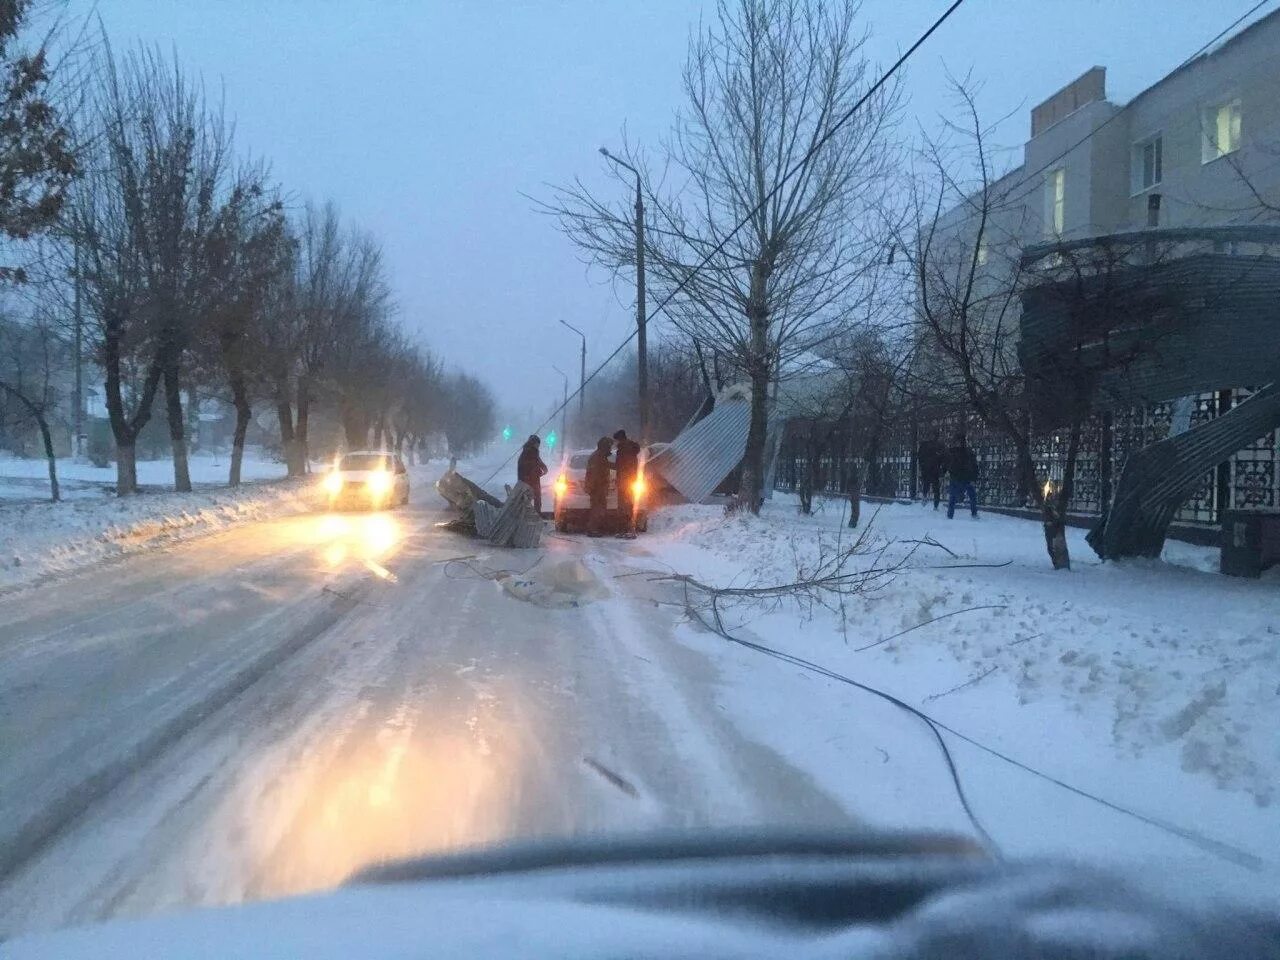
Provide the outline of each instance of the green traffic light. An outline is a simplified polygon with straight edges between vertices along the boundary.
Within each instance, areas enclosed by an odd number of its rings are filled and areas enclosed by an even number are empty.
[[[554,447],[557,441],[557,437],[556,433],[553,429],[547,436],[546,440],[549,447]]]
[[[505,426],[502,432],[502,436],[505,442],[511,440],[512,432],[510,426]]]

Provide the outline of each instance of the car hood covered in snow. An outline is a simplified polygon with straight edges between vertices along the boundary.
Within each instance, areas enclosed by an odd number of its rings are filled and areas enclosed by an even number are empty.
[[[1149,896],[1108,875],[1050,864],[1017,865],[992,861],[968,841],[939,836],[710,834],[636,840],[522,845],[482,853],[396,864],[367,871],[339,893],[21,938],[6,945],[5,956],[18,960],[143,957],[189,960],[231,957],[386,958],[435,957],[1022,957],[1275,957],[1280,934],[1276,919],[1237,913],[1209,914]]]

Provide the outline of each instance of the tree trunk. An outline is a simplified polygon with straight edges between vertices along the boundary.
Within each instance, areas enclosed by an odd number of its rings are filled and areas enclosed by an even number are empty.
[[[856,463],[851,462],[848,490],[849,508],[848,528],[858,528],[860,520],[861,490],[861,476],[860,471]]]
[[[306,377],[299,377],[297,397],[297,416],[295,433],[296,455],[299,476],[307,474],[309,467],[309,439],[308,435],[309,425],[310,396],[309,383]]]
[[[41,433],[44,448],[47,461],[50,486],[50,497],[52,502],[59,502],[60,494],[56,466],[56,460],[51,433],[47,420],[43,413],[36,414],[36,420]]]
[[[136,442],[138,434],[150,418],[152,405],[161,374],[160,365],[154,362],[148,370],[138,408],[131,418],[126,414],[122,388],[121,371],[120,339],[110,323],[103,344],[104,390],[109,421],[117,447],[117,495],[122,497],[137,493]]]
[[[245,440],[252,412],[247,389],[243,376],[237,373],[230,376],[230,383],[236,415],[229,475],[229,486],[237,487],[240,483]]]
[[[174,489],[178,492],[190,492],[192,488],[188,464],[179,370],[177,360],[171,358],[165,365],[163,376],[167,418],[172,451],[174,474]]]
[[[276,404],[280,433],[282,450],[284,454],[287,468],[287,475],[291,478],[301,477],[305,472],[299,458],[293,419],[293,413],[286,389],[282,387],[277,389]]]
[[[117,440],[117,496],[126,496],[137,492],[136,444],[133,439],[126,441]]]
[[[368,418],[361,411],[350,405],[344,405],[340,415],[346,443],[349,450],[357,450],[364,449],[367,445],[370,426]]]
[[[1077,460],[1082,424],[1077,420],[1071,424],[1062,484],[1051,497],[1049,490],[1043,491],[1042,517],[1047,550],[1054,570],[1070,570],[1069,550],[1066,538],[1066,515],[1073,492],[1075,465]]]
[[[764,456],[766,442],[771,365],[768,355],[768,318],[767,284],[771,268],[767,260],[761,259],[752,264],[750,288],[746,309],[750,332],[750,351],[748,366],[751,379],[751,406],[749,427],[736,509],[747,509],[754,513],[759,514],[764,476]]]

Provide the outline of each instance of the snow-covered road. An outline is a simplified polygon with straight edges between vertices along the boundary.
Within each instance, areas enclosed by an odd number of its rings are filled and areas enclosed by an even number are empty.
[[[549,609],[519,600],[449,557],[472,553],[479,568],[525,569],[537,551],[494,551],[433,527],[442,514],[423,483],[416,505],[391,514],[343,517],[304,515],[241,525],[222,533],[96,568],[0,601],[0,935],[188,905],[232,902],[329,888],[371,862],[512,837],[700,825],[848,823],[847,809],[769,748],[744,738],[721,712],[715,665],[676,637],[671,610],[646,596],[642,578],[622,578],[640,547],[628,542],[550,538],[541,565],[577,557],[614,596],[578,609]]]

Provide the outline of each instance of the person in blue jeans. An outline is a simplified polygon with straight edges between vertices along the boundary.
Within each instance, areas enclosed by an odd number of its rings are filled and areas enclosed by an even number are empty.
[[[978,517],[975,484],[979,475],[979,466],[976,456],[966,443],[963,433],[957,433],[947,453],[947,469],[949,476],[949,491],[947,517],[953,519],[957,501],[966,496],[969,502],[971,514],[974,518]]]

